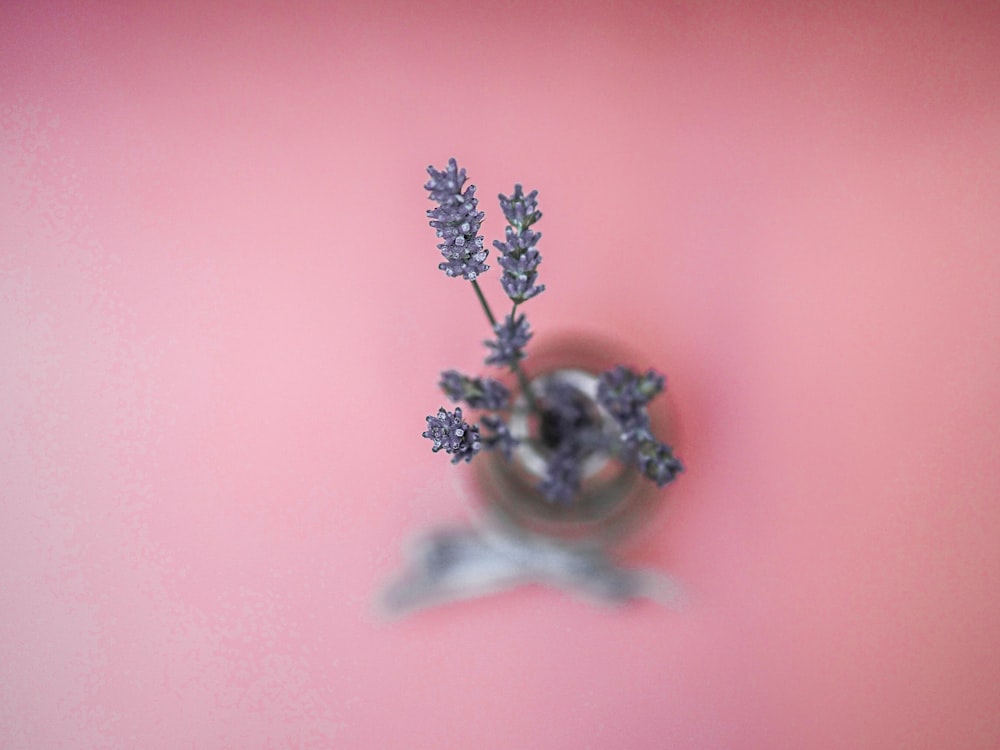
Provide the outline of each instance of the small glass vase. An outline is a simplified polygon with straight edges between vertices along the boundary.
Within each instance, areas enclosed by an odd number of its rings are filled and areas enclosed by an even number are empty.
[[[643,477],[633,465],[624,462],[610,450],[595,450],[583,459],[581,487],[572,502],[553,502],[537,488],[545,476],[546,462],[552,450],[544,438],[540,419],[533,413],[515,378],[507,381],[512,393],[512,412],[507,423],[513,436],[521,441],[509,460],[496,450],[472,462],[472,494],[483,505],[483,520],[493,529],[516,535],[526,535],[579,548],[607,548],[646,522],[662,501],[665,492]],[[597,376],[619,364],[631,365],[638,361],[617,343],[591,336],[571,335],[552,340],[548,346],[535,347],[522,363],[535,399],[541,399],[548,384],[554,381],[570,386],[581,397],[591,418],[608,434],[617,432],[613,417],[596,402]],[[650,405],[651,428],[655,435],[670,442],[670,422],[667,418],[665,393]]]

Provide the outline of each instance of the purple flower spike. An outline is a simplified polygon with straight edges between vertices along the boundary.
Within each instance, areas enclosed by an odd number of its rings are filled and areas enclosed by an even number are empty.
[[[545,285],[535,285],[537,274],[537,268],[542,258],[535,245],[542,234],[526,229],[519,234],[509,225],[506,229],[506,242],[494,241],[494,246],[500,253],[498,261],[503,270],[501,284],[508,297],[513,301],[519,303],[530,299],[545,290]]]
[[[503,323],[498,323],[494,328],[496,340],[484,342],[493,352],[485,359],[485,364],[513,367],[524,355],[523,349],[533,334],[529,331],[529,326],[525,317],[522,313],[516,320],[512,319],[511,315],[507,315]]]
[[[478,426],[470,425],[464,421],[461,408],[456,408],[454,412],[450,412],[441,407],[436,416],[430,416],[426,417],[428,427],[422,436],[433,441],[432,451],[436,453],[441,450],[452,455],[452,463],[457,463],[463,460],[468,462],[481,450],[482,444]]]
[[[640,471],[648,478],[654,481],[660,487],[672,482],[683,469],[683,465],[674,455],[671,447],[656,440],[647,429],[637,429],[627,432],[622,436],[625,444],[635,451],[636,463]]]
[[[445,259],[438,267],[450,277],[460,277],[473,281],[490,267],[485,263],[489,251],[483,246],[483,237],[478,234],[485,213],[478,211],[478,200],[475,196],[475,185],[470,185],[463,193],[462,189],[466,180],[466,170],[459,169],[453,157],[444,171],[438,171],[432,166],[426,168],[431,178],[425,186],[430,198],[438,203],[438,207],[427,212],[430,222],[442,242],[438,247]]]
[[[536,247],[541,234],[528,228],[543,216],[537,209],[537,190],[524,197],[521,185],[515,185],[514,193],[509,198],[501,194],[499,198],[501,207],[510,225],[506,229],[504,242],[494,241],[494,246],[500,253],[499,263],[504,270],[500,283],[508,297],[515,303],[521,303],[544,291],[544,285],[536,285],[537,268],[542,258]]]
[[[510,224],[520,230],[528,227],[540,219],[543,215],[537,209],[537,190],[533,190],[529,195],[525,196],[521,185],[516,183],[513,194],[509,197],[499,194],[498,198],[505,217]]]
[[[629,368],[620,365],[602,374],[599,379],[597,397],[598,401],[616,420],[624,431],[648,428],[649,419],[645,406],[664,389],[665,377],[650,369],[645,375],[640,376]]]
[[[493,410],[500,410],[507,407],[510,394],[509,390],[500,382],[491,378],[474,378],[466,376],[454,370],[450,370],[442,373],[440,386],[447,396],[454,402],[464,402],[473,408]]]

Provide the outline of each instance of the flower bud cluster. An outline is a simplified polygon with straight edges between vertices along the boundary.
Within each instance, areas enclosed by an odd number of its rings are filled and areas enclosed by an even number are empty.
[[[437,247],[446,260],[437,267],[451,277],[461,277],[472,282],[490,267],[485,263],[489,251],[483,246],[483,237],[478,234],[485,213],[478,211],[478,200],[475,196],[475,186],[471,185],[463,191],[466,175],[465,168],[459,169],[455,159],[450,159],[446,170],[438,171],[432,165],[427,168],[430,178],[425,186],[430,198],[438,203],[438,207],[427,211],[431,226],[442,241]]]
[[[537,208],[537,190],[525,196],[521,184],[516,184],[512,196],[499,195],[501,208],[509,224],[505,229],[505,242],[494,241],[493,245],[500,253],[498,262],[503,269],[501,284],[508,297],[516,304],[528,300],[545,290],[545,285],[536,285],[537,268],[542,258],[536,246],[542,235],[529,228],[543,216]]]
[[[452,463],[457,463],[461,461],[470,461],[482,449],[482,443],[478,427],[471,425],[464,420],[461,408],[457,407],[453,413],[441,407],[436,416],[426,416],[427,430],[421,435],[433,442],[432,452],[443,450],[448,454],[452,455]]]
[[[627,432],[622,435],[623,442],[630,450],[641,473],[661,487],[673,481],[683,469],[683,465],[674,455],[670,446],[657,440],[647,429],[641,428]]]
[[[665,388],[665,377],[651,369],[641,376],[625,366],[620,365],[600,375],[597,396],[599,403],[612,415],[625,431],[649,427],[649,418],[645,408],[649,402]]]
[[[533,335],[524,314],[520,314],[515,320],[511,315],[507,315],[502,323],[494,325],[495,340],[484,342],[492,352],[485,360],[485,364],[512,367],[525,356],[524,348]]]
[[[684,468],[669,446],[657,440],[650,431],[650,419],[646,407],[652,399],[665,389],[665,377],[653,370],[648,370],[643,376],[626,367],[620,365],[600,375],[598,385],[597,400],[615,419],[622,431],[621,440],[627,454],[644,475],[661,487],[674,480]]]

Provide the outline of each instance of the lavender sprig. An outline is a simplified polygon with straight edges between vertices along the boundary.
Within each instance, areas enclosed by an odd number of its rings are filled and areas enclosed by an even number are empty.
[[[538,210],[537,199],[538,191],[534,190],[525,197],[521,184],[515,184],[514,193],[509,197],[499,193],[498,197],[502,212],[509,223],[519,229],[530,227],[542,217],[542,213]]]
[[[643,475],[655,482],[659,488],[672,482],[683,469],[683,464],[674,455],[670,446],[657,440],[647,429],[642,428],[627,432],[622,435],[622,440],[634,454],[636,463]]]
[[[443,242],[437,246],[446,260],[437,267],[451,277],[460,277],[473,281],[490,267],[485,262],[489,252],[483,245],[483,237],[478,234],[485,213],[477,211],[478,200],[475,196],[475,185],[470,185],[463,193],[462,188],[466,180],[466,171],[457,167],[456,159],[451,158],[445,170],[439,171],[430,166],[426,167],[431,178],[425,186],[430,198],[438,203],[438,207],[427,211],[427,215],[431,218],[430,224]]]
[[[482,442],[478,426],[474,426],[464,421],[461,408],[457,406],[453,413],[441,407],[436,416],[426,416],[428,428],[421,436],[433,441],[432,452],[443,450],[447,453],[452,455],[452,463],[457,463],[463,460],[468,462],[482,449]]]
[[[650,421],[646,405],[665,388],[665,376],[651,369],[641,376],[629,368],[620,365],[599,376],[597,400],[615,419],[622,431],[621,441],[641,472],[661,487],[674,480],[683,469],[683,465],[674,455],[670,446],[657,440],[649,431]]]
[[[524,356],[524,348],[532,336],[526,317],[522,314],[515,319],[511,315],[507,315],[503,323],[499,323],[494,326],[495,340],[483,342],[492,352],[485,360],[485,364],[507,366],[513,369]]]
[[[537,209],[537,190],[525,196],[521,185],[516,183],[513,194],[509,197],[499,194],[501,208],[510,225],[505,230],[505,242],[494,241],[493,245],[500,253],[498,262],[503,269],[501,284],[508,297],[517,305],[544,291],[545,285],[534,285],[541,256],[536,247],[542,233],[531,231],[530,226],[539,220],[542,215]]]
[[[429,198],[438,202],[439,207],[426,212],[431,218],[430,224],[444,241],[438,247],[447,260],[438,267],[451,277],[460,276],[469,281],[495,333],[498,323],[477,281],[478,276],[490,268],[485,263],[488,252],[482,245],[483,238],[477,234],[485,214],[477,210],[478,201],[475,197],[475,185],[470,185],[463,194],[462,188],[466,180],[466,171],[458,168],[455,158],[450,158],[446,169],[440,171],[429,165],[427,170],[431,178],[425,186],[429,193]],[[508,201],[502,207],[508,216],[525,227],[541,217],[534,199],[536,192],[526,199],[519,189],[515,189],[516,200]],[[502,355],[517,378],[532,410],[538,412],[537,405],[519,361],[524,356],[521,350],[518,357],[511,349]],[[516,311],[518,302],[514,301],[511,318]],[[498,343],[503,343],[498,332]]]
[[[625,366],[620,365],[600,375],[598,383],[597,400],[616,420],[624,431],[649,427],[649,418],[646,409],[647,404],[665,388],[665,377],[651,369],[641,376]]]
[[[500,382],[491,378],[480,378],[468,377],[454,370],[442,372],[440,387],[453,402],[464,402],[474,409],[501,410],[507,408],[510,395],[509,390]]]

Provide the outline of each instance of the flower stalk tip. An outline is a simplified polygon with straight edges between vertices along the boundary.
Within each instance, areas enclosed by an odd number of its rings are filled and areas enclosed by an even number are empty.
[[[515,318],[508,314],[502,323],[497,323],[494,327],[495,339],[483,342],[491,351],[490,355],[486,357],[485,364],[514,368],[525,355],[524,349],[533,334],[523,313]]]
[[[485,214],[478,210],[478,200],[475,196],[476,186],[471,185],[463,191],[466,180],[466,170],[458,168],[456,160],[451,158],[446,169],[439,171],[430,165],[427,169],[430,179],[425,186],[430,199],[438,203],[437,207],[427,211],[431,226],[442,241],[437,247],[446,259],[437,267],[450,277],[460,277],[472,282],[490,267],[485,263],[489,251],[483,246],[483,238],[478,233]]]
[[[443,450],[452,456],[452,463],[463,461],[469,462],[482,449],[482,442],[478,427],[470,424],[464,420],[462,411],[459,406],[452,412],[441,407],[436,416],[426,416],[427,429],[421,436],[433,441],[432,452]]]

